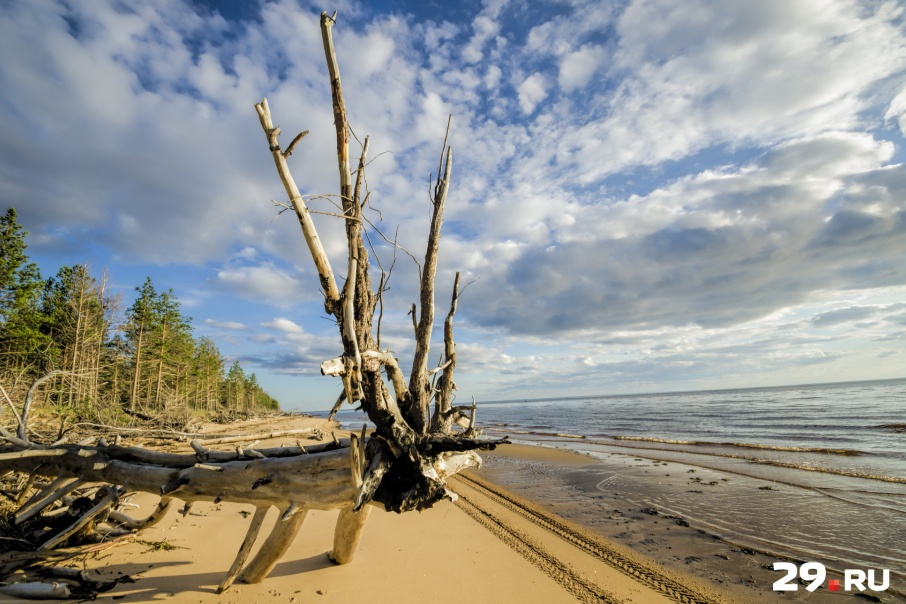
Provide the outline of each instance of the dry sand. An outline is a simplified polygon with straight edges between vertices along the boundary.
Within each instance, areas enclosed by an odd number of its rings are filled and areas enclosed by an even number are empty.
[[[136,579],[98,597],[100,601],[142,602],[167,600],[177,602],[310,602],[329,603],[369,601],[402,604],[430,601],[439,603],[468,601],[533,603],[538,602],[741,602],[782,601],[778,595],[750,589],[724,589],[703,576],[692,576],[556,515],[548,504],[531,502],[489,481],[483,469],[451,479],[451,488],[461,496],[457,503],[444,502],[425,512],[400,515],[373,511],[355,561],[339,567],[327,560],[337,512],[310,512],[296,541],[268,578],[256,585],[237,584],[220,596],[214,591],[233,560],[250,520],[251,505],[196,503],[185,517],[173,509],[160,524],[87,560],[88,567],[107,579],[126,574]],[[562,467],[563,472],[590,464],[590,458],[564,451],[510,444],[493,453]],[[292,429],[324,423],[318,418],[284,418],[275,423],[250,422],[226,427],[207,426],[206,430],[232,434]],[[142,516],[157,500],[142,493],[133,500],[144,508],[133,515]],[[664,548],[682,550],[684,542],[661,533]],[[294,437],[262,441],[260,447],[295,443]],[[264,524],[272,523],[277,513],[273,511]]]

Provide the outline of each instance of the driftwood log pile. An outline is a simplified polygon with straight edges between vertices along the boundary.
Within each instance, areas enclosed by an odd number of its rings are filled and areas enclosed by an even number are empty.
[[[451,175],[452,153],[446,139],[432,193],[432,215],[423,264],[419,263],[420,289],[418,305],[413,304],[414,358],[408,381],[392,351],[379,348],[380,320],[373,323],[388,277],[382,269],[378,290],[372,288],[363,208],[368,198],[362,196],[368,142],[366,138],[355,170],[348,155],[350,134],[331,31],[335,19],[323,12],[320,22],[332,93],[340,187],[338,196],[348,249],[347,273],[343,286],[338,283],[308,209],[286,161],[305,133],[299,135],[283,150],[267,99],[254,105],[278,173],[290,201],[285,205],[295,212],[319,277],[326,312],[336,318],[343,354],[322,364],[322,374],[340,377],[343,387],[334,411],[344,401],[359,404],[375,427],[367,439],[365,434],[305,448],[300,445],[267,449],[245,446],[229,452],[211,450],[201,439],[192,441],[193,452],[170,453],[112,443],[42,444],[29,439],[26,408],[22,411],[16,435],[1,427],[0,476],[17,471],[23,476],[19,506],[13,514],[12,523],[23,524],[62,500],[68,516],[39,547],[50,551],[75,536],[113,525],[132,532],[158,522],[175,501],[233,501],[256,506],[244,541],[219,588],[225,590],[237,579],[251,583],[263,580],[292,543],[309,509],[340,510],[330,559],[339,564],[351,561],[372,506],[395,512],[426,509],[443,498],[456,498],[445,486],[445,477],[480,463],[476,450],[492,448],[503,441],[479,440],[474,423],[476,406],[453,406],[456,357],[452,325],[459,294],[459,275],[455,280],[450,308],[444,323],[444,350],[440,366],[429,368],[428,359],[434,318],[435,278],[443,212]],[[156,492],[161,498],[156,510],[143,520],[133,519],[116,508],[124,491]],[[265,514],[273,506],[280,511],[279,519],[251,562],[245,563],[260,531]],[[42,477],[49,480],[27,500],[25,496]],[[90,485],[90,496],[69,497]]]

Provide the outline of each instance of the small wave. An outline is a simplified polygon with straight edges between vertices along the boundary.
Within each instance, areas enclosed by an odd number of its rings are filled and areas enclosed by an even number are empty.
[[[712,444],[714,443],[702,443],[695,441],[665,439],[654,437],[624,436],[617,435],[610,437],[616,440],[637,441],[652,442],[669,444],[686,445]]]
[[[718,445],[768,450],[798,452],[814,453],[849,456],[857,456],[865,454],[865,452],[853,449],[839,448],[805,447],[770,445],[764,445],[748,443],[720,442]]]
[[[586,435],[557,432],[551,432],[532,430],[515,429],[511,428],[489,427],[485,427],[485,430],[489,431],[514,434],[529,435],[560,438],[581,439],[587,439]]]
[[[853,496],[846,492],[829,489],[815,488],[814,490],[826,496],[852,504],[864,507],[883,509],[895,512],[906,513],[906,508],[888,504],[882,500],[866,501]]]
[[[693,454],[742,460],[762,464],[820,473],[824,473],[856,478],[899,484],[906,484],[906,478],[886,475],[840,469],[819,467],[805,464],[800,464],[739,454],[717,453],[702,451]],[[590,444],[608,445],[607,441],[589,441]],[[645,451],[645,447],[637,447],[627,446],[627,448],[639,451]],[[673,450],[653,448],[647,450],[668,451]]]
[[[854,456],[862,455],[866,453],[853,449],[838,448],[806,447],[729,442],[709,441],[694,441],[648,437],[615,435],[611,437],[616,440],[639,441],[681,445],[702,446],[721,446],[778,451]]]
[[[765,464],[807,471],[832,474],[843,476],[887,482],[891,483],[906,484],[906,478],[854,471],[840,469],[824,468],[819,467],[758,458],[748,458],[740,455],[739,458]]]
[[[900,433],[906,433],[906,424],[898,424],[885,424],[877,426],[878,429],[887,430]]]

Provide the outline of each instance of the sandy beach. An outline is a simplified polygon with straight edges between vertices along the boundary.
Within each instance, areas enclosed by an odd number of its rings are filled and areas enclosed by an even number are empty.
[[[267,579],[256,585],[236,584],[222,595],[215,591],[235,556],[250,521],[251,506],[228,503],[196,503],[184,517],[174,508],[158,525],[84,560],[84,565],[105,580],[125,575],[134,578],[97,597],[101,601],[143,602],[165,600],[180,602],[315,602],[332,603],[364,601],[399,603],[480,601],[495,602],[679,602],[748,603],[778,601],[844,602],[853,596],[822,591],[781,596],[770,591],[778,573],[761,567],[771,560],[754,552],[743,551],[666,517],[637,509],[614,509],[602,495],[598,508],[592,510],[549,476],[568,477],[597,463],[594,459],[565,450],[510,444],[485,455],[486,467],[451,478],[450,485],[460,497],[456,503],[444,501],[426,512],[399,515],[375,510],[370,518],[356,558],[348,565],[336,566],[327,559],[337,512],[310,511],[298,538]],[[296,417],[226,426],[205,426],[206,431],[228,434],[317,426],[342,438],[345,433],[317,418]],[[132,514],[141,518],[157,501],[153,496],[139,493],[132,501],[142,507]],[[279,438],[262,441],[261,447],[295,444]],[[264,525],[274,522],[276,511],[272,511]],[[188,442],[170,448],[188,449]],[[898,601],[885,595],[885,602]]]

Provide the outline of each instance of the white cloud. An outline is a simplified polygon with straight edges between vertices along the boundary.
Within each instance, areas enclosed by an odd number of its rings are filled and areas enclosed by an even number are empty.
[[[305,288],[299,280],[272,264],[268,263],[257,266],[252,266],[228,268],[218,271],[216,283],[220,286],[245,299],[266,301],[279,306],[286,306],[311,298],[311,292],[307,292]]]
[[[901,133],[906,137],[906,85],[900,89],[898,94],[891,100],[889,107],[885,115],[885,120],[895,120]]]
[[[871,86],[902,71],[906,55],[906,43],[893,17],[884,11],[862,19],[853,5],[800,2],[794,7],[775,1],[738,5],[719,3],[690,9],[670,2],[633,2],[618,19],[619,49],[612,58],[611,75],[627,74],[609,100],[613,108],[605,119],[568,129],[563,140],[575,140],[579,152],[573,156],[586,181],[638,164],[657,164],[665,160],[676,160],[714,145],[770,144],[787,138],[821,133],[831,124],[834,129],[860,128],[862,111],[875,102]]]
[[[539,73],[535,73],[524,80],[518,87],[518,97],[523,113],[528,114],[533,113],[538,104],[546,98],[547,94],[545,77]]]
[[[235,330],[242,330],[246,329],[246,325],[240,322],[234,321],[219,321],[211,319],[205,319],[204,323],[209,326],[218,328],[222,329]]]
[[[277,317],[270,321],[261,323],[261,326],[276,330],[290,334],[299,334],[304,333],[304,329],[300,326],[291,320],[283,317]]]
[[[480,15],[474,20],[472,25],[474,33],[471,39],[466,47],[462,49],[462,58],[468,63],[477,63],[483,58],[484,54],[483,48],[487,41],[493,37],[499,29],[499,25],[492,19],[484,15]]]
[[[566,93],[587,85],[594,74],[602,68],[606,54],[601,47],[594,45],[584,45],[579,49],[562,57],[560,62],[558,78],[558,84]]]

